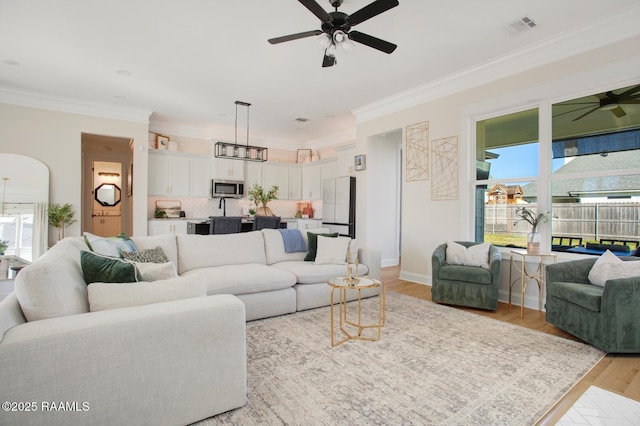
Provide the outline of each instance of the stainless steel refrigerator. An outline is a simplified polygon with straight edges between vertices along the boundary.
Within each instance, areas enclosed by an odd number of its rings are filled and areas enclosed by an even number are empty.
[[[323,213],[322,219],[323,227],[329,228],[333,232],[337,232],[341,235],[355,238],[356,220],[356,177],[345,176],[332,179],[327,179],[323,181],[322,195],[323,201],[322,209]]]

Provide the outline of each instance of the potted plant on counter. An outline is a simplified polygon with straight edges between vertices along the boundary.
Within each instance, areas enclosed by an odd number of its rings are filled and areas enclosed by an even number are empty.
[[[268,192],[263,189],[261,185],[256,183],[249,189],[248,193],[250,201],[254,202],[256,209],[255,214],[261,216],[275,216],[268,206],[267,208],[267,203],[272,200],[277,200],[277,194],[279,187],[276,185],[272,186]]]

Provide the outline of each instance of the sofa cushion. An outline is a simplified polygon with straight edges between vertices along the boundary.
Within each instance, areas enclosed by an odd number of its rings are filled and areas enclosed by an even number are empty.
[[[266,257],[268,265],[286,261],[293,261],[304,260],[307,252],[302,252],[286,253],[282,236],[278,230],[272,229],[262,229],[261,232],[263,233]],[[308,231],[315,234],[322,233],[327,233],[331,231],[327,228],[319,228],[311,230],[306,230],[306,232],[301,232],[305,244],[308,246]]]
[[[117,236],[107,238],[95,235],[88,232],[84,232],[84,238],[85,242],[91,251],[107,256],[116,257],[120,257],[121,251],[136,251],[137,247],[133,241],[123,233]]]
[[[101,254],[82,250],[80,253],[80,260],[85,282],[88,284],[95,282],[116,283],[123,283],[136,282],[141,280],[140,273],[133,262],[117,257],[106,256]]]
[[[100,283],[93,283],[88,286],[88,298],[91,312],[96,311],[143,305],[163,302],[194,297],[206,296],[206,286],[201,282],[180,278],[175,278],[153,282],[141,282],[126,284]]]
[[[80,251],[88,249],[82,237],[67,237],[53,246],[37,261],[23,269],[17,276],[15,282],[15,292],[24,315],[28,321],[32,321],[89,312],[89,306],[87,296],[87,286],[85,282],[80,264]]]
[[[260,230],[251,232],[230,234],[210,235],[177,234],[178,254],[178,273],[181,275],[186,272],[197,269],[227,265],[238,265],[251,263],[266,264],[266,258],[263,234]]]
[[[311,262],[299,261],[287,261],[272,265],[273,267],[285,270],[295,275],[298,284],[309,284],[326,283],[329,279],[334,277],[345,276],[347,272],[345,263],[341,265],[335,264],[328,264],[318,265]],[[358,268],[358,275],[365,275],[368,271],[368,266],[359,263]]]
[[[296,283],[296,278],[293,274],[283,270],[262,264],[257,264],[251,263],[240,266],[234,265],[228,265],[192,270],[184,273],[182,276],[198,282],[204,283],[207,288],[207,294],[211,295],[216,294],[230,294],[237,295],[284,289],[291,287]]]
[[[178,257],[176,235],[174,234],[162,234],[164,235],[151,236],[131,237],[138,249],[138,251],[152,249],[160,246],[169,261],[174,262],[175,265],[178,265]]]
[[[442,280],[460,281],[478,284],[490,285],[492,282],[492,278],[490,270],[474,266],[456,265],[446,265],[440,268],[438,277]]]
[[[554,282],[553,285],[547,286],[548,297],[554,297],[569,302],[587,309],[594,312],[600,312],[601,302],[603,291],[602,287],[595,285],[579,283],[563,282]]]

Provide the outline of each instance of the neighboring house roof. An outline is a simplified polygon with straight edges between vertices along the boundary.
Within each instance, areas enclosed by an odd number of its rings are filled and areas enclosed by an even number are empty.
[[[619,176],[606,176],[586,179],[582,178],[557,180],[552,184],[552,196],[558,198],[572,196],[576,198],[587,196],[628,195],[632,193],[640,194],[640,175],[621,175]],[[640,163],[640,150],[609,152],[606,156],[594,155],[575,157],[554,172],[554,175],[558,175],[589,172],[611,170],[620,170],[637,168]],[[537,197],[537,183],[533,182],[523,186],[524,198],[528,199]]]

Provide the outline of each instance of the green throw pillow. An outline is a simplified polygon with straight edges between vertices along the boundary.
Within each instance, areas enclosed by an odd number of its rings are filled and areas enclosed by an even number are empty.
[[[160,246],[156,246],[155,248],[136,251],[121,251],[121,255],[123,259],[129,260],[134,262],[143,263],[165,263],[170,262]]]
[[[307,245],[307,252],[304,259],[306,261],[315,261],[316,256],[317,252],[317,237],[322,236],[336,238],[338,237],[338,233],[319,233],[307,232],[307,238],[308,236]]]
[[[134,263],[130,261],[103,255],[82,250],[80,254],[81,267],[83,271],[85,281],[88,285],[94,282],[115,283],[137,282],[141,279],[140,275]]]

